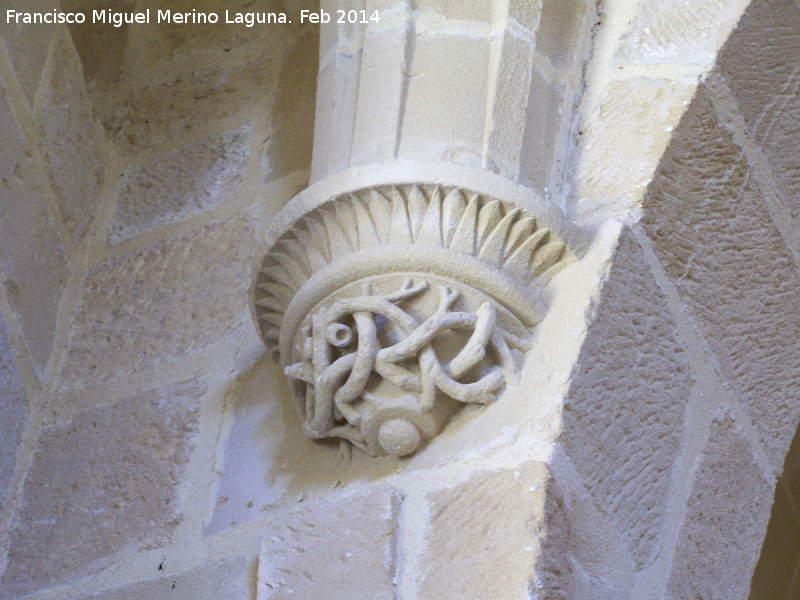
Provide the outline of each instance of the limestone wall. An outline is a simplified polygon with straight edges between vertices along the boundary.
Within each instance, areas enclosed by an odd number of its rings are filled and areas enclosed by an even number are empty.
[[[471,598],[623,599],[746,598],[765,534],[765,556],[785,556],[783,571],[757,570],[752,597],[790,597],[795,543],[767,521],[783,510],[796,522],[793,439],[798,425],[798,243],[795,135],[800,8],[790,0],[755,0],[738,24],[746,2],[700,2],[688,13],[676,2],[571,3],[382,3],[389,25],[354,41],[345,31],[295,25],[263,29],[212,27],[44,27],[34,35],[0,24],[0,271],[0,597],[35,599],[370,599],[437,600]],[[465,406],[435,441],[411,458],[371,458],[346,443],[310,441],[303,433],[278,364],[265,354],[247,306],[247,292],[269,220],[310,181],[312,160],[325,166],[316,178],[381,157],[351,154],[354,134],[384,140],[375,150],[419,148],[445,160],[493,170],[555,202],[590,238],[581,261],[554,277],[540,294],[548,314],[536,331],[520,380],[488,407]],[[513,47],[524,57],[509,69],[467,74],[483,86],[476,117],[456,132],[424,99],[446,103],[448,86],[416,77],[434,57],[497,56]],[[411,104],[388,111],[331,85],[344,73],[364,84],[373,68],[395,69],[402,53]],[[297,11],[307,3],[257,0],[248,9]],[[98,5],[127,11],[147,3],[116,0]],[[416,36],[411,17],[420,18],[422,38],[410,45],[403,36]],[[505,99],[525,121],[504,121]],[[379,120],[405,111],[418,120]],[[512,8],[537,19],[516,22]],[[64,0],[65,10],[94,4]]]

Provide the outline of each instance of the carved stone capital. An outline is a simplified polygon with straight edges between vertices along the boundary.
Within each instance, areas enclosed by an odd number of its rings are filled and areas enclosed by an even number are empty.
[[[436,435],[459,404],[492,402],[507,383],[514,383],[534,327],[542,320],[543,310],[532,293],[540,282],[577,259],[575,249],[540,215],[513,201],[455,185],[399,183],[368,186],[308,202],[306,198],[283,210],[294,214],[282,217],[264,258],[257,263],[251,301],[255,320],[267,348],[281,359],[305,433],[313,438],[342,437],[372,455],[408,455]]]

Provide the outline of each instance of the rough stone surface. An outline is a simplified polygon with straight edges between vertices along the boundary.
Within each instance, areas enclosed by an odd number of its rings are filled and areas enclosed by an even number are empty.
[[[163,23],[152,23],[148,27],[130,26],[125,34],[112,43],[124,57],[114,68],[99,65],[89,59],[89,90],[95,110],[110,140],[121,153],[128,154],[161,144],[182,135],[198,135],[208,124],[230,119],[241,124],[245,113],[252,114],[254,109],[267,112],[272,100],[283,53],[295,31],[295,25],[259,25],[252,27],[224,24],[224,10],[217,8],[222,20],[216,25]],[[289,12],[290,7],[280,0],[234,0],[224,6],[232,12]],[[84,60],[93,55],[106,55],[107,32],[100,32],[96,29],[83,34],[77,45]],[[157,7],[176,11],[190,10],[181,0],[172,0]],[[107,8],[125,11],[133,10],[132,5],[117,1],[108,4]]]
[[[198,400],[207,387],[201,379],[140,394],[114,405],[101,406],[82,413],[67,424],[45,427],[24,486],[21,506],[12,523],[9,565],[0,585],[0,597],[79,579],[109,564],[129,547],[135,549],[164,542],[182,518],[178,506],[179,487],[199,428]]]
[[[796,433],[785,461],[783,471],[776,485],[774,500],[766,533],[752,581],[750,600],[770,600],[774,598],[789,600],[798,597],[800,581],[796,565],[800,565],[800,538],[797,534],[800,529],[800,435]]]
[[[625,197],[630,198],[642,195],[670,139],[672,129],[678,122],[695,90],[696,82],[693,78],[681,81],[661,80],[636,77],[628,80],[613,82],[609,87],[599,109],[584,127],[580,141],[576,179],[576,197],[595,205],[601,200]],[[647,129],[648,135],[642,135],[643,129]]]
[[[800,558],[800,538],[797,534],[800,529],[800,518],[785,487],[779,482],[775,494],[769,522],[751,585],[750,600],[768,600],[772,599],[791,600],[792,596],[789,595],[796,566]]]
[[[57,29],[55,25],[43,24],[27,25],[20,23],[8,23],[4,13],[0,23],[0,35],[5,43],[8,54],[23,92],[28,101],[32,105],[53,36]],[[28,0],[23,7],[13,7],[20,11],[41,12],[50,12],[58,3],[54,0]]]
[[[395,580],[399,494],[390,486],[375,486],[364,490],[342,493],[298,505],[275,516],[273,522],[265,528],[259,561],[258,600],[317,598],[329,600],[351,600],[355,598],[390,600],[396,598]]]
[[[247,212],[242,216],[207,224],[192,232],[147,246],[134,252],[101,263],[90,272],[84,285],[83,295],[75,314],[64,375],[74,380],[99,379],[125,374],[162,360],[177,360],[218,341],[235,331],[240,331],[249,315],[247,296],[255,232],[253,217]]]
[[[569,527],[561,492],[543,463],[527,463],[513,469],[479,473],[453,488],[429,495],[430,526],[425,541],[426,549],[421,562],[425,569],[419,591],[419,600],[438,600],[446,598],[546,598],[550,600],[565,600],[570,597],[569,590],[570,564],[566,556]]]
[[[672,467],[678,453],[685,412],[693,385],[688,358],[663,294],[658,287],[632,234],[626,228],[622,235],[608,279],[602,289],[602,298],[573,372],[570,390],[564,407],[563,444],[599,507],[605,511],[620,533],[639,567],[647,564],[659,546],[671,484]]]
[[[52,69],[49,78],[49,97],[40,110],[39,119],[42,143],[42,151],[50,176],[50,184],[55,194],[61,215],[67,229],[77,241],[84,235],[93,215],[105,177],[105,158],[94,128],[94,120],[84,88],[82,74],[67,38],[62,37],[54,53]]]
[[[712,600],[744,600],[748,595],[749,586],[769,515],[773,484],[767,481],[755,461],[747,440],[741,435],[735,422],[728,417],[720,417],[712,423],[710,437],[697,469],[684,523],[680,535],[667,590],[667,598],[674,600],[697,598]]]
[[[255,569],[254,561],[245,559],[236,559],[217,564],[206,565],[190,572],[170,577],[163,577],[157,580],[134,583],[120,588],[92,595],[84,600],[255,600]]]
[[[624,35],[615,61],[643,64],[655,64],[662,63],[707,65],[713,63],[718,47],[722,44],[746,5],[746,0],[696,0],[690,3],[679,0],[645,0],[640,3],[633,21]]]
[[[800,395],[800,323],[796,311],[800,283],[793,259],[782,239],[761,196],[757,181],[726,125],[718,121],[703,86],[684,117],[645,197],[643,223],[665,270],[674,283],[714,353],[721,369],[742,399],[777,469],[781,466],[800,417],[800,405],[795,401]]]
[[[569,69],[573,63],[580,60],[575,54],[579,36],[580,26],[587,7],[587,2],[583,0],[546,0],[542,1],[541,18],[536,36],[536,50],[547,58],[554,69]]]
[[[133,168],[124,173],[112,229],[112,240],[116,242],[163,223],[171,222],[214,207],[226,198],[244,180],[250,152],[250,141],[253,124],[249,123],[220,135],[210,136],[159,156],[143,166]]]
[[[84,24],[72,24],[68,26],[73,43],[80,57],[87,86],[102,88],[117,83],[123,70],[126,51],[131,33],[129,24],[123,23],[118,27],[99,22],[94,23],[90,16]],[[110,10],[115,13],[135,11],[133,0],[106,0],[92,3],[91,8],[97,10]],[[63,11],[84,11],[90,6],[80,0],[62,0],[61,5]]]
[[[780,113],[784,104],[792,99],[797,79],[797,70],[800,65],[800,8],[791,0],[754,0],[750,5],[719,55],[718,64],[738,102],[745,120],[760,134],[768,133],[767,123],[760,123],[766,115]]]
[[[7,298],[18,317],[33,359],[39,368],[43,370],[51,353],[58,305],[66,284],[67,272],[65,254],[57,233],[49,220],[47,208],[31,155],[6,98],[4,83],[0,77],[0,202],[0,268]]]
[[[800,137],[800,74],[800,8],[791,2],[757,1],[752,4],[720,56],[721,69],[748,125],[749,131],[762,147],[776,182],[780,199],[787,207],[793,218],[793,228],[800,231],[800,171],[797,167],[797,141]]]
[[[318,31],[311,31],[299,37],[285,57],[281,69],[276,99],[272,115],[272,133],[267,144],[267,181],[277,179],[295,171],[310,169],[313,144],[314,128],[309,125],[314,122],[316,78],[318,65],[319,35]]]
[[[283,404],[279,398],[284,388],[275,382],[282,376],[278,368],[271,368],[262,361],[254,372],[242,377],[230,394],[237,399],[233,408],[233,422],[224,445],[224,458],[214,514],[205,534],[210,535],[239,524],[263,518],[267,511],[279,501],[286,492],[289,479],[297,473],[286,468],[279,456],[279,449],[286,436],[285,418],[296,419],[293,408],[290,414],[284,415]],[[321,460],[318,454],[315,461]]]
[[[16,459],[27,418],[27,394],[14,357],[14,352],[9,339],[7,325],[1,312],[0,314],[0,507],[5,505],[5,501],[9,493],[16,464]]]
[[[538,67],[534,67],[531,76],[529,95],[529,102],[522,140],[519,182],[525,185],[540,190],[546,195],[544,190],[550,186],[552,162],[557,138],[561,130],[561,116],[559,110],[567,88],[565,83],[546,77]]]

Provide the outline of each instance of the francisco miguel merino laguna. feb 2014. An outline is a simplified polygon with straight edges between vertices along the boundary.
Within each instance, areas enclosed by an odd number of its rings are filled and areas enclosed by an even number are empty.
[[[88,22],[106,24],[118,27],[128,24],[148,24],[152,22],[179,24],[236,24],[252,27],[257,24],[279,24],[292,23],[284,12],[240,12],[225,10],[223,18],[216,12],[201,12],[194,9],[185,12],[167,10],[149,9],[137,12],[118,12],[110,9],[100,10],[92,10],[91,14],[82,12],[63,12],[57,9],[45,12],[24,12],[8,9],[6,13],[6,24],[82,24]]]

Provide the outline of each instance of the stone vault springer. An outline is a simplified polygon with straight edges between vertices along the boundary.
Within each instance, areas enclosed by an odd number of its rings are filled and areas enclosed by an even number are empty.
[[[282,363],[305,433],[312,438],[342,437],[371,455],[409,455],[437,434],[460,403],[491,403],[506,384],[516,382],[523,353],[529,348],[532,329],[542,320],[543,311],[534,294],[545,280],[578,258],[573,247],[544,219],[511,202],[459,186],[404,183],[364,187],[315,202],[296,219],[276,217],[278,223],[285,222],[265,256],[257,264],[251,296],[253,314],[266,347]]]

